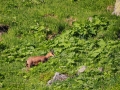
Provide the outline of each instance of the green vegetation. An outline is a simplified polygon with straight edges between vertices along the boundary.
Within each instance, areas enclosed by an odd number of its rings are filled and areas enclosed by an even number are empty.
[[[92,90],[119,90],[120,88],[119,83],[120,85],[120,43],[120,17],[115,16],[110,14],[112,12],[107,12],[106,7],[114,4],[114,0],[67,0],[63,1],[57,0],[51,1],[53,0],[10,0],[8,1],[4,0],[0,0],[0,23],[9,25],[10,27],[9,32],[0,36],[0,89],[3,90]],[[25,64],[28,57],[33,56],[43,55],[47,53],[52,47],[55,52],[55,57],[50,58],[48,62],[44,63],[39,63],[39,65],[31,68],[29,72],[26,72]],[[53,77],[55,72],[66,73],[69,77],[68,79],[62,82],[59,81],[54,83],[50,86],[46,85],[48,80],[49,80]],[[86,71],[77,76],[77,71],[81,66],[87,66]],[[69,24],[69,18],[73,19],[72,25]],[[92,17],[92,21],[87,20],[90,17]],[[102,67],[102,71],[98,70]]]

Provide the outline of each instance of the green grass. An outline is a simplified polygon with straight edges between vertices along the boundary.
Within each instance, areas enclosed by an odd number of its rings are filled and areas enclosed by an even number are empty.
[[[115,16],[110,14],[112,12],[107,12],[106,7],[109,5],[114,5],[115,1],[111,0],[97,0],[99,1],[93,0],[67,0],[63,1],[57,0],[51,1],[53,0],[43,0],[46,2],[42,2],[42,0],[11,0],[7,1],[0,0],[0,24],[8,24],[10,27],[8,32],[0,37],[2,39],[0,42],[0,89],[5,90],[85,90],[91,90],[89,89],[98,90],[119,90],[120,78],[119,76],[120,72],[120,65],[119,61],[120,57],[120,42],[117,36],[119,32],[120,28],[120,17]],[[55,52],[55,57],[50,58],[48,62],[44,63],[39,63],[39,65],[31,68],[29,72],[26,72],[25,63],[28,57],[32,56],[43,55],[47,53],[52,47]],[[55,72],[66,73],[69,77],[68,79],[62,82],[57,82],[50,86],[46,85],[47,81],[53,77]],[[79,75],[76,75],[78,69],[84,65],[88,67],[85,72]],[[76,22],[71,26],[65,20],[70,17],[76,18]],[[56,36],[50,40],[46,40],[47,35],[52,35],[56,33]],[[90,16],[93,16],[95,21],[91,23],[87,21]],[[101,67],[105,70],[102,72],[98,71],[98,67]]]

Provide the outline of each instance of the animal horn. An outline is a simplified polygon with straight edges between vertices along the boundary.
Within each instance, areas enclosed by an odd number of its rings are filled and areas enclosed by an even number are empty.
[[[54,50],[52,49],[49,50],[54,54]]]

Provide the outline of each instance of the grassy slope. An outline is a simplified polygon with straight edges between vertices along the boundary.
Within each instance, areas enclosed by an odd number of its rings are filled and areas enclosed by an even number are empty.
[[[19,44],[19,42],[20,40],[15,36],[17,33],[19,37],[19,33],[28,33],[30,29],[31,26],[37,25],[37,22],[40,26],[44,21],[45,26],[50,28],[53,32],[58,32],[59,27],[62,25],[64,26],[62,27],[68,28],[68,26],[65,21],[65,20],[68,16],[72,16],[77,19],[77,22],[83,22],[90,16],[97,14],[103,14],[108,16],[110,15],[106,15],[111,13],[106,13],[106,7],[109,5],[113,4],[113,1],[97,1],[97,2],[93,0],[94,1],[80,1],[73,3],[69,0],[67,2],[67,0],[63,2],[57,1],[51,2],[53,1],[45,1],[45,3],[41,3],[36,0],[34,2],[34,0],[32,1],[28,1],[30,2],[24,1],[1,1],[1,15],[0,20],[1,23],[5,23],[10,25],[10,30],[9,35],[8,35],[4,37],[5,39],[6,44],[10,42],[12,44],[8,44],[11,45],[11,46]],[[56,18],[48,16],[44,18],[43,16],[47,15],[49,14],[53,14],[58,17]],[[95,5],[91,4],[94,3]],[[104,2],[106,3],[103,3]],[[102,4],[99,4],[100,3]]]
[[[110,21],[115,20],[120,18],[118,18],[110,15],[110,12],[106,12],[106,8],[107,6],[112,4],[113,6],[114,1],[112,0],[97,0],[99,1],[94,0],[90,1],[91,0],[83,0],[85,1],[78,0],[77,2],[73,2],[70,0],[61,1],[59,0],[49,1],[51,0],[45,0],[45,3],[41,2],[38,0],[25,1],[27,0],[20,1],[16,0],[3,1],[1,0],[0,7],[0,23],[8,24],[10,25],[10,29],[8,33],[2,36],[2,39],[1,43],[6,46],[4,50],[0,53],[3,57],[0,58],[1,59],[0,64],[0,71],[1,75],[0,86],[3,90],[9,89],[7,90],[29,90],[31,89],[40,90],[40,88],[45,90],[51,89],[53,88],[57,90],[62,88],[63,89],[70,89],[70,86],[73,85],[71,89],[77,88],[75,90],[77,89],[78,84],[79,77],[74,79],[68,79],[65,83],[64,81],[65,84],[60,83],[56,84],[51,87],[46,87],[45,84],[54,74],[54,72],[59,72],[68,73],[71,77],[81,65],[84,65],[85,61],[80,61],[82,62],[77,63],[77,66],[72,65],[74,66],[61,67],[61,66],[65,66],[67,63],[66,59],[76,59],[79,57],[72,57],[73,53],[67,49],[60,49],[64,51],[60,55],[57,47],[55,48],[56,52],[56,56],[55,58],[51,58],[47,63],[43,64],[40,63],[38,67],[36,67],[32,68],[30,72],[26,73],[24,69],[25,63],[25,61],[29,56],[34,55],[44,54],[47,53],[48,49],[52,47],[52,41],[46,41],[44,39],[41,32],[37,32],[40,34],[36,34],[31,33],[31,28],[35,29],[38,25],[42,25],[49,28],[53,34],[53,32],[57,33],[59,29],[59,27],[63,26],[64,30],[72,28],[68,26],[68,25],[65,21],[65,20],[68,16],[72,16],[75,18],[77,18],[77,22],[82,23],[90,16],[97,15],[102,15],[108,17]],[[105,87],[106,89],[105,83],[107,83],[106,80],[104,84],[101,83],[102,82],[101,80],[100,85],[96,84],[97,85],[92,87],[101,89]],[[109,82],[111,86],[108,90],[115,87],[111,85],[112,83],[119,88],[118,83],[117,84],[113,83],[116,81],[112,77],[110,82]],[[60,37],[58,34],[58,38],[64,36],[63,32]],[[56,17],[48,15],[53,13]],[[86,85],[86,89],[91,87]],[[13,56],[11,55],[15,56],[12,58],[8,56]],[[90,62],[86,60],[86,64]],[[110,39],[112,36],[112,34],[110,34]],[[53,40],[57,42],[57,39]],[[49,42],[51,46],[48,46]],[[79,83],[83,84],[84,83],[80,82]],[[83,58],[85,57],[79,56]],[[109,71],[109,67],[107,67],[108,69]],[[68,55],[69,57],[65,56]],[[85,75],[82,76],[85,77]],[[84,60],[87,58],[83,59]],[[8,62],[7,61],[8,58]]]

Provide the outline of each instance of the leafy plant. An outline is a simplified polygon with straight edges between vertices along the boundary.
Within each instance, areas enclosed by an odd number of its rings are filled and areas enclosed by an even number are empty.
[[[73,33],[73,37],[74,36],[78,37],[82,39],[82,38],[86,39],[90,39],[89,38],[97,36],[98,32],[100,31],[107,30],[107,29],[109,26],[109,22],[106,18],[98,16],[94,15],[96,16],[91,17],[92,21],[88,21],[85,23],[80,25],[77,23],[74,24],[72,35]]]

